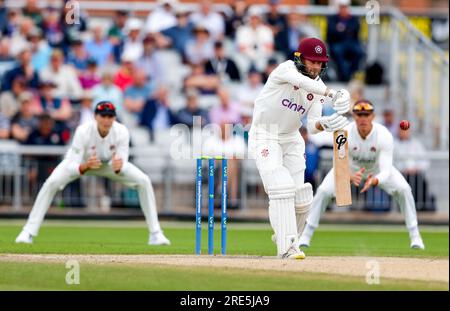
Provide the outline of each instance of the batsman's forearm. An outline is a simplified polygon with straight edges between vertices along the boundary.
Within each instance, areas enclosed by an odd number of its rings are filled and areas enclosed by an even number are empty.
[[[308,92],[318,95],[324,96],[328,96],[329,90],[323,83],[314,80],[301,74],[301,73],[293,71],[288,71],[287,73],[286,71],[286,76],[284,77],[287,81],[293,85],[298,87]]]

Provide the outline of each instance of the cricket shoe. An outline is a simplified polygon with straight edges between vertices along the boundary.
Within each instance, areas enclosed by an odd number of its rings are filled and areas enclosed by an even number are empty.
[[[417,236],[413,238],[412,237],[410,247],[413,249],[419,249],[424,250],[425,248],[425,246],[423,242],[421,237],[419,236]]]
[[[162,231],[157,231],[159,232],[151,233],[150,235],[148,244],[151,245],[170,245],[171,243],[164,235]]]
[[[19,243],[32,244],[33,242],[33,236],[27,232],[23,230],[22,230],[20,234],[17,237],[15,241],[15,243]]]
[[[298,260],[305,259],[306,257],[305,253],[298,247],[297,247],[294,245],[292,245],[288,250],[288,251],[280,257],[283,259],[291,259]]]

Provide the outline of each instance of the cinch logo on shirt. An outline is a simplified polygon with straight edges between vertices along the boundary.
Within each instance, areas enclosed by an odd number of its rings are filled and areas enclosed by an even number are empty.
[[[281,104],[291,110],[293,110],[302,114],[303,114],[306,112],[305,108],[301,105],[294,103],[288,99],[283,99],[281,103],[283,103]]]

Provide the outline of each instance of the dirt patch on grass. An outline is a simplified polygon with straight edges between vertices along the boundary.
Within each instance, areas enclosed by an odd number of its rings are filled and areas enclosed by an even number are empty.
[[[64,262],[68,260],[77,260],[81,263],[100,264],[118,264],[134,265],[138,264],[159,265],[167,265],[189,267],[227,268],[274,271],[325,273],[349,276],[365,277],[370,271],[374,272],[378,269],[381,278],[400,279],[449,282],[449,259],[436,259],[385,257],[308,257],[304,260],[282,260],[272,257],[242,256],[221,256],[169,255],[47,255],[25,254],[0,254],[0,262]]]

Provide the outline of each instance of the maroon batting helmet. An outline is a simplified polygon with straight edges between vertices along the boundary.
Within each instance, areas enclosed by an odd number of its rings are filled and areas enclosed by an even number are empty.
[[[317,38],[304,38],[300,43],[297,51],[295,52],[294,57],[295,62],[298,69],[301,73],[305,74],[305,66],[303,60],[306,59],[312,61],[319,61],[323,63],[322,68],[320,75],[324,73],[327,67],[327,63],[329,59],[326,46],[323,41]]]

